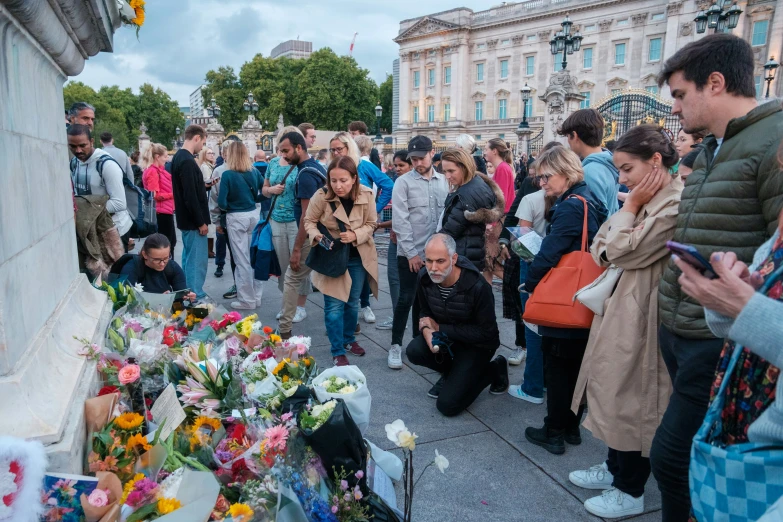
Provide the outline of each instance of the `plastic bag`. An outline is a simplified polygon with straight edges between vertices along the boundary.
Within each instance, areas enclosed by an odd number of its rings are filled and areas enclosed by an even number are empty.
[[[324,403],[331,399],[342,399],[349,410],[354,421],[363,435],[369,427],[371,404],[371,396],[365,376],[357,366],[351,365],[350,366],[334,367],[326,369],[313,380],[312,384],[319,402]],[[357,391],[350,393],[331,393],[320,385],[330,377],[340,377],[357,384]]]

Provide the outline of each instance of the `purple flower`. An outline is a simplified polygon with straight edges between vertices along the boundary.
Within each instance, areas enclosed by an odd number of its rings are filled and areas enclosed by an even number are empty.
[[[341,480],[340,485],[341,489],[344,491],[346,491],[347,490],[349,486],[347,481],[345,480]]]
[[[337,505],[333,505],[331,508],[331,512],[334,514],[336,514],[338,511],[338,507]]]
[[[355,473],[356,478],[360,480],[364,477],[364,472],[361,470],[360,470]]]
[[[344,498],[345,501],[348,502],[351,500],[351,494],[349,493],[345,493]]]

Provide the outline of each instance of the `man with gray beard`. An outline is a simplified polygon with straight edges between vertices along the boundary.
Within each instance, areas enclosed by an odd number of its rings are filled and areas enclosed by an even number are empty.
[[[492,289],[475,266],[466,258],[457,254],[454,239],[446,234],[435,234],[427,242],[425,248],[425,268],[419,272],[417,296],[421,312],[419,322],[420,334],[411,341],[406,352],[411,363],[429,368],[443,375],[427,395],[437,399],[436,407],[444,416],[456,415],[469,406],[486,386],[490,386],[490,394],[505,394],[509,384],[506,359],[502,356],[491,359],[500,344]]]

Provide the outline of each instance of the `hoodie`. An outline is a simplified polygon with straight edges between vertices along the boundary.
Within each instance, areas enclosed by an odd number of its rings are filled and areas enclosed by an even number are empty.
[[[613,157],[611,152],[607,150],[603,150],[602,152],[589,155],[582,162],[584,173],[584,178],[593,195],[602,202],[608,212],[608,216],[610,216],[619,210],[619,203],[617,198],[619,186],[619,172],[613,163]]]
[[[132,225],[132,220],[127,208],[123,179],[124,173],[120,167],[112,157],[100,148],[96,148],[86,162],[82,162],[76,158],[76,168],[72,175],[72,179],[75,195],[108,195],[109,199],[106,203],[106,209],[111,215],[120,235],[125,235],[130,229]],[[105,155],[109,158],[103,165],[101,174],[97,169],[97,161]]]

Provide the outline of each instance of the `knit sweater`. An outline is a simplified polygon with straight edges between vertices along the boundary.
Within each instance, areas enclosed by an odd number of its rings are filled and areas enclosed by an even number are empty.
[[[705,308],[705,316],[710,329],[718,338],[728,338],[749,349],[778,368],[783,368],[783,350],[780,345],[780,340],[783,335],[783,302],[774,300],[757,292],[747,303],[735,320]],[[776,400],[749,428],[748,437],[751,442],[760,442],[780,444],[783,440],[783,379],[778,379],[776,387]],[[753,263],[750,268],[752,274],[768,257],[779,234],[777,231],[773,237],[759,247],[754,256]]]

